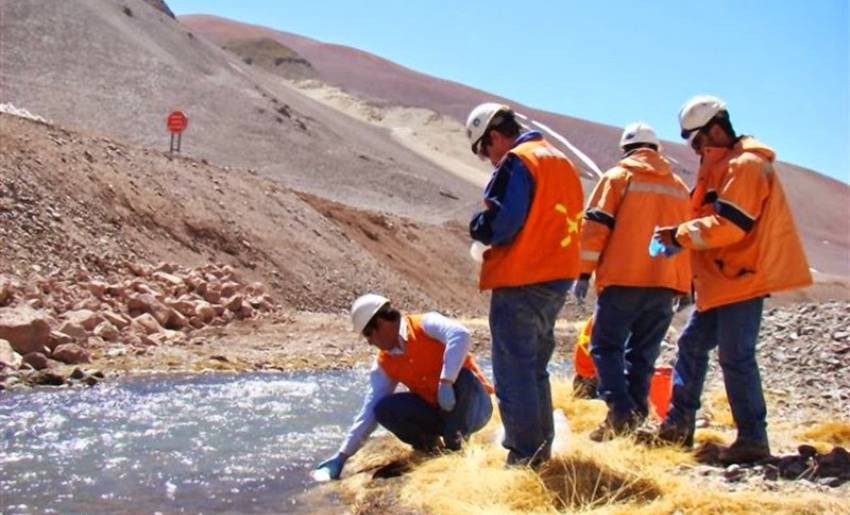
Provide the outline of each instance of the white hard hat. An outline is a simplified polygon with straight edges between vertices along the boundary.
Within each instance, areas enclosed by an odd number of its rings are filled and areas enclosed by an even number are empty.
[[[661,146],[659,140],[653,128],[644,122],[635,122],[625,127],[620,140],[620,148],[624,148],[629,145],[642,143],[655,145],[657,147]]]
[[[466,124],[466,130],[471,146],[472,152],[478,156],[478,145],[489,127],[501,123],[501,119],[496,116],[503,113],[513,113],[509,106],[502,104],[490,102],[481,104],[473,109],[469,115]]]
[[[724,101],[716,97],[707,95],[699,95],[692,98],[685,103],[680,110],[679,115],[679,120],[681,131],[681,137],[690,143],[697,133],[699,129],[703,127],[719,113],[726,110],[726,105]]]
[[[360,334],[371,319],[382,307],[390,302],[388,299],[380,295],[370,293],[361,296],[356,299],[352,305],[350,312],[353,330]]]

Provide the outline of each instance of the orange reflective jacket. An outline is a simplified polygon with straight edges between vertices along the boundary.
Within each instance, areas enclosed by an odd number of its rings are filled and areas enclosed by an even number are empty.
[[[525,223],[510,244],[494,246],[485,252],[479,279],[479,289],[484,290],[501,287],[520,286],[560,279],[573,279],[579,276],[579,231],[583,199],[583,189],[576,169],[566,156],[543,139],[535,139],[517,145],[509,152],[522,160],[532,177],[534,184],[534,191]]]
[[[714,147],[706,149],[702,161],[697,183],[692,196],[693,219],[679,226],[675,236],[679,244],[691,250],[697,310],[701,311],[766,295],[772,292],[806,286],[813,283],[808,265],[785,194],[773,165],[775,153],[754,138],[742,137],[732,149]]]
[[[390,378],[407,386],[409,390],[417,395],[433,406],[437,406],[437,391],[443,364],[443,358],[445,347],[444,343],[428,335],[422,328],[422,315],[412,315],[403,317],[402,322],[408,324],[406,347],[403,354],[394,355],[386,351],[380,351],[378,355],[378,364]],[[478,379],[489,393],[493,393],[494,389],[476,363],[470,353],[465,360],[463,366],[471,371]]]
[[[593,324],[593,318],[592,316],[587,319],[578,335],[574,350],[574,367],[577,375],[584,378],[596,378],[596,370],[590,352],[590,340]]]
[[[690,211],[687,186],[679,177],[672,173],[668,161],[657,152],[650,149],[639,149],[620,161],[617,166],[606,172],[592,193],[585,212],[582,230],[581,274],[596,273],[595,285],[598,292],[610,285],[642,287],[665,287],[681,292],[690,292],[691,273],[688,252],[683,252],[671,258],[651,257],[648,253],[648,246],[656,226],[663,227],[677,225],[689,219]]]

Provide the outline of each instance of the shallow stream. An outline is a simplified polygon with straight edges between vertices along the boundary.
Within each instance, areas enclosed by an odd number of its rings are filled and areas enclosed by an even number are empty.
[[[0,392],[0,513],[91,513],[98,512],[153,513],[245,513],[341,511],[330,493],[305,499],[301,493],[314,484],[309,475],[312,466],[335,451],[362,400],[367,374],[361,370],[288,373],[217,374],[188,376],[147,376],[110,381],[90,389],[60,389],[53,391]],[[321,511],[315,503],[325,504]]]

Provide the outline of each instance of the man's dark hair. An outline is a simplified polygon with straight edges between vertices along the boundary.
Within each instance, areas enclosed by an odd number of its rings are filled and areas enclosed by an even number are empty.
[[[735,130],[732,126],[728,111],[724,110],[715,115],[715,116],[710,123],[717,123],[730,137],[733,141],[737,139],[737,136]]]
[[[482,137],[479,149],[489,147],[492,142],[490,136],[490,131],[494,130],[511,139],[515,139],[521,134],[523,127],[517,121],[512,111],[508,111],[497,114]]]
[[[643,148],[648,148],[653,150],[657,152],[658,150],[658,146],[654,144],[650,143],[633,143],[635,144],[630,144],[623,147],[624,154],[628,154],[638,149]]]
[[[364,326],[363,333],[368,334],[377,327],[377,320],[380,319],[391,322],[399,321],[401,317],[401,312],[394,308],[389,303],[385,303],[370,319],[369,322]]]
[[[504,113],[499,113],[494,119],[490,126],[490,130],[495,130],[509,138],[515,138],[519,136],[522,131],[522,127],[517,120],[513,112],[509,111]]]
[[[387,321],[394,322],[400,320],[401,315],[400,311],[391,306],[391,304],[387,303],[378,310],[372,318],[380,318]]]

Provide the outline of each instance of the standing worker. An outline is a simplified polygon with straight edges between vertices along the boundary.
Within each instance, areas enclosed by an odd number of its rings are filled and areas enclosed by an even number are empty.
[[[648,247],[656,227],[681,223],[689,218],[688,187],[671,169],[669,163],[659,152],[659,141],[653,129],[645,123],[637,122],[626,127],[619,143],[624,156],[616,166],[605,173],[591,195],[586,208],[582,229],[581,274],[574,288],[575,297],[582,302],[587,292],[591,274],[595,272],[597,299],[590,339],[590,351],[597,374],[599,396],[606,401],[609,411],[603,423],[589,435],[592,440],[603,441],[634,430],[648,415],[648,393],[661,343],[672,320],[674,297],[690,291],[690,266],[686,252],[667,260],[649,256]]]
[[[722,450],[719,457],[725,464],[757,462],[770,456],[766,424],[766,408],[756,356],[756,347],[765,296],[773,292],[807,286],[813,281],[785,194],[774,166],[775,152],[752,137],[735,135],[724,101],[712,96],[696,96],[685,103],[679,114],[681,134],[700,157],[700,170],[692,197],[692,219],[682,224],[657,230],[654,237],[671,255],[683,249],[691,249],[696,305],[679,340],[671,409],[658,434],[661,440],[691,446],[710,350],[717,347],[727,395],[737,428],[737,438],[731,446]]]
[[[370,390],[339,451],[334,457],[319,464],[317,468],[327,468],[331,479],[338,479],[346,460],[356,452],[379,424],[406,443],[423,452],[435,452],[441,448],[458,451],[468,436],[484,427],[493,413],[490,395],[493,390],[470,353],[470,333],[463,325],[436,312],[404,316],[392,306],[387,298],[374,294],[367,294],[356,299],[351,308],[352,329],[380,350],[369,375]],[[393,393],[399,383],[406,385],[410,392]]]
[[[491,247],[484,253],[479,278],[479,289],[492,291],[489,320],[492,339],[492,357],[496,391],[505,432],[503,446],[509,450],[507,464],[537,466],[549,459],[554,432],[551,392],[547,367],[555,346],[554,323],[569,290],[579,271],[579,228],[583,197],[582,186],[574,165],[536,131],[528,131],[518,122],[514,113],[507,105],[485,102],[471,111],[466,124],[472,152],[496,167],[484,193],[485,208],[474,215],[470,223],[470,234],[473,239]]]

